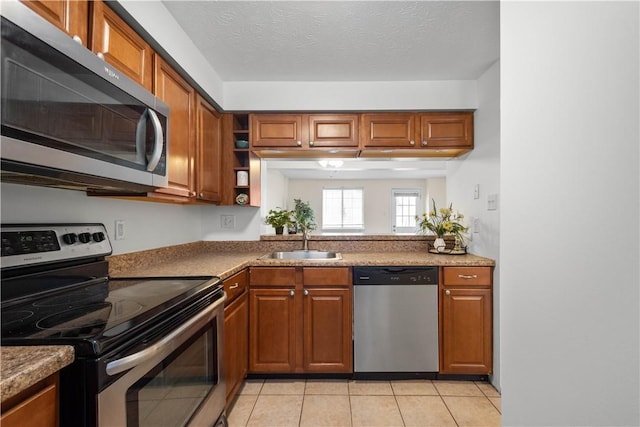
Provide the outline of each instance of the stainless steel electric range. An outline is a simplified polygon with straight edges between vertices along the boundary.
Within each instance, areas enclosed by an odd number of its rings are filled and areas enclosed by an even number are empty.
[[[2,277],[0,287],[2,345],[72,345],[75,350],[75,361],[60,372],[60,426],[225,426],[225,390],[222,353],[224,292],[220,279],[214,276],[176,277],[109,278],[107,257],[113,251],[103,224],[24,224],[1,226]]]

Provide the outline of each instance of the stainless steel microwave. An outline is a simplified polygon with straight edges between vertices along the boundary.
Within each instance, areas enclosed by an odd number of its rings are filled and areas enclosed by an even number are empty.
[[[167,186],[167,145],[169,107],[144,88],[95,55],[70,37],[19,2],[3,2],[1,24],[1,158],[2,182],[36,185],[109,193],[140,193]]]

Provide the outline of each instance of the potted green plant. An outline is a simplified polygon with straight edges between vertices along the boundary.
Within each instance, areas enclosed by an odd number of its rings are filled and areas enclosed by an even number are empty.
[[[304,233],[309,232],[315,230],[317,226],[315,222],[315,215],[313,210],[310,206],[308,202],[304,202],[300,199],[294,199],[295,204],[294,208],[292,212],[292,218],[296,223],[299,230]]]
[[[280,235],[283,234],[284,227],[291,224],[291,211],[278,208],[269,210],[268,214],[265,219],[265,223],[271,225],[275,230],[276,234]]]

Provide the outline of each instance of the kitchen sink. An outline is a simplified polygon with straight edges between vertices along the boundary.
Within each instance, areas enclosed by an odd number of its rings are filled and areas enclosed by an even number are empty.
[[[339,252],[310,250],[297,250],[293,251],[280,251],[272,252],[258,259],[279,259],[288,260],[286,259],[295,260],[338,260],[342,259],[342,255]]]

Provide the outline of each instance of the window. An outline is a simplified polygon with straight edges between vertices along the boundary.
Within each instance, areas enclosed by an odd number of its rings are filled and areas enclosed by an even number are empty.
[[[392,229],[393,233],[415,233],[417,225],[416,218],[418,205],[419,205],[421,195],[419,189],[393,189],[391,200],[392,205],[391,209]]]
[[[361,231],[364,229],[363,210],[363,188],[342,188],[324,188],[323,193],[322,216],[322,229],[329,231]]]

